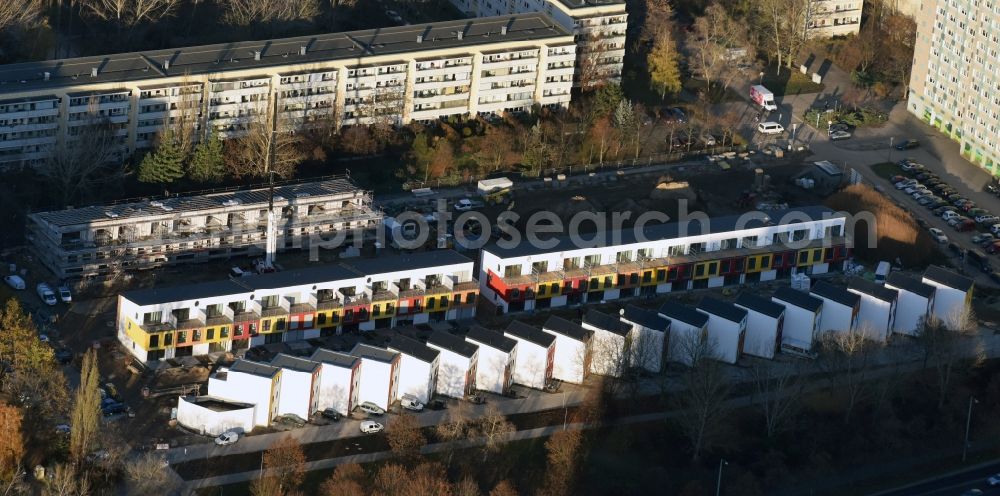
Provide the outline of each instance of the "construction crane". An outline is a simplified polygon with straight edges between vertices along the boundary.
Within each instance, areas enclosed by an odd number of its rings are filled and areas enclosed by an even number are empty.
[[[270,272],[274,271],[274,264],[277,246],[277,225],[274,210],[274,173],[273,166],[275,150],[275,143],[277,131],[277,98],[274,98],[274,107],[272,111],[270,138],[268,142],[267,159],[265,165],[265,172],[268,176],[269,184],[269,195],[268,208],[266,216],[267,222],[265,236],[265,256],[261,266],[258,267],[258,272]]]

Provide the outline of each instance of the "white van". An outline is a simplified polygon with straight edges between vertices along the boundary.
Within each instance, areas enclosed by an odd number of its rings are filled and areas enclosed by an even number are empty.
[[[785,131],[782,125],[776,122],[767,121],[759,123],[757,129],[759,133],[766,134],[779,134]]]
[[[890,263],[887,261],[880,261],[877,266],[875,273],[875,277],[874,282],[878,284],[884,284],[891,269]]]
[[[379,416],[384,414],[385,410],[380,407],[373,402],[365,401],[357,407],[362,411],[368,414],[373,415]]]

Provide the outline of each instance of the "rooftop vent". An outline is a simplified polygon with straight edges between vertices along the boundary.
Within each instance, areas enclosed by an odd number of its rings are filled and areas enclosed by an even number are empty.
[[[159,201],[151,201],[150,204],[150,206],[157,207],[162,207],[163,205],[163,203]]]
[[[259,61],[261,58],[261,51],[254,51],[254,60]]]
[[[501,26],[501,35],[506,35],[508,31],[508,27],[506,25],[502,25],[504,26]]]
[[[423,39],[423,35],[421,34],[422,35],[417,35],[416,42],[418,43],[422,43]]]
[[[240,204],[240,201],[237,199],[229,199],[222,202],[222,205],[227,207],[236,206]]]
[[[45,81],[49,81],[51,77],[51,73],[49,72],[44,72],[43,75],[43,80]]]
[[[91,77],[97,77],[98,75],[98,68],[96,67],[92,67],[91,70]]]
[[[105,214],[105,216],[109,218],[114,219],[119,217],[117,213],[110,211],[106,211]]]
[[[300,46],[299,50],[299,54],[304,56],[307,52],[307,47],[305,46]]]
[[[457,38],[458,40],[462,40],[463,38],[463,33],[462,31],[458,31],[457,34]]]
[[[173,210],[173,207],[166,205],[162,205],[161,208],[165,211],[169,212]]]
[[[275,201],[284,201],[285,199],[283,196],[279,195],[274,195],[274,197],[273,197]]]
[[[164,70],[168,70],[170,67],[170,60],[168,59],[164,61],[163,66]]]
[[[310,195],[310,193],[306,192],[298,192],[294,194],[296,198],[300,198],[309,197]]]

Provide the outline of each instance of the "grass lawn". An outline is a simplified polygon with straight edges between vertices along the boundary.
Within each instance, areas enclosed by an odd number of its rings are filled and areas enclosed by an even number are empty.
[[[803,74],[797,70],[793,70],[783,67],[778,71],[774,64],[766,66],[763,70],[764,74],[762,84],[776,95],[791,95],[817,93],[822,92],[826,85],[820,83],[818,84],[813,82],[808,74]],[[760,78],[753,78],[760,82]]]

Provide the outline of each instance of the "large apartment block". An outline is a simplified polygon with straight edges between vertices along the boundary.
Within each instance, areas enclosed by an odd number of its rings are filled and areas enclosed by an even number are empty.
[[[428,121],[454,115],[498,114],[505,111],[525,111],[533,105],[566,106],[570,100],[577,49],[573,32],[545,13],[538,12],[291,38],[181,48],[0,66],[0,167],[33,165],[49,157],[55,148],[74,143],[93,125],[111,126],[111,134],[120,141],[120,156],[154,144],[155,134],[167,126],[184,126],[197,138],[214,131],[224,138],[245,134],[249,123],[277,123],[279,130],[292,131],[317,120],[331,117],[336,125]]]
[[[804,207],[783,211],[775,211],[753,218],[731,216],[708,219],[708,225],[671,223],[645,227],[641,238],[632,229],[584,237],[587,241],[579,243],[568,237],[557,239],[554,248],[542,248],[523,242],[515,246],[490,245],[482,249],[480,280],[482,296],[505,312],[523,311],[685,290],[767,281],[797,273],[819,274],[840,268],[850,255],[849,239],[845,230],[846,218],[824,207]]]
[[[33,213],[27,216],[28,237],[37,258],[60,278],[104,275],[122,270],[141,269],[177,263],[186,263],[262,253],[265,243],[266,221],[270,195],[268,187],[210,193],[202,195],[118,203]],[[328,237],[333,233],[343,233],[345,242],[357,235],[373,234],[381,222],[382,213],[372,207],[372,193],[358,188],[348,177],[337,177],[315,182],[280,185],[273,187],[278,250],[308,246],[310,236]]]
[[[835,36],[844,36],[852,34],[857,34],[860,30],[864,0],[811,0],[809,6],[806,35],[811,38],[827,38]]]
[[[576,86],[598,84],[608,82],[620,82],[626,41],[627,21],[626,3],[622,0],[449,0],[469,17],[480,17],[538,12],[545,13],[573,34],[576,45]],[[558,65],[555,67],[567,69],[572,65]],[[554,68],[550,62],[549,69]]]
[[[917,32],[909,90],[908,110],[959,143],[964,157],[995,175],[999,174],[1000,154],[997,147],[1000,128],[1000,62],[997,51],[997,39],[1000,34],[1000,12],[993,3],[974,0],[925,0],[916,14]]]
[[[146,362],[170,358],[244,349],[255,345],[315,338],[320,336],[474,317],[479,285],[473,277],[473,261],[453,251],[440,250],[405,255],[353,260],[334,265],[310,266],[301,269],[172,287],[157,287],[126,292],[118,296],[117,335],[123,347],[139,361]]]

